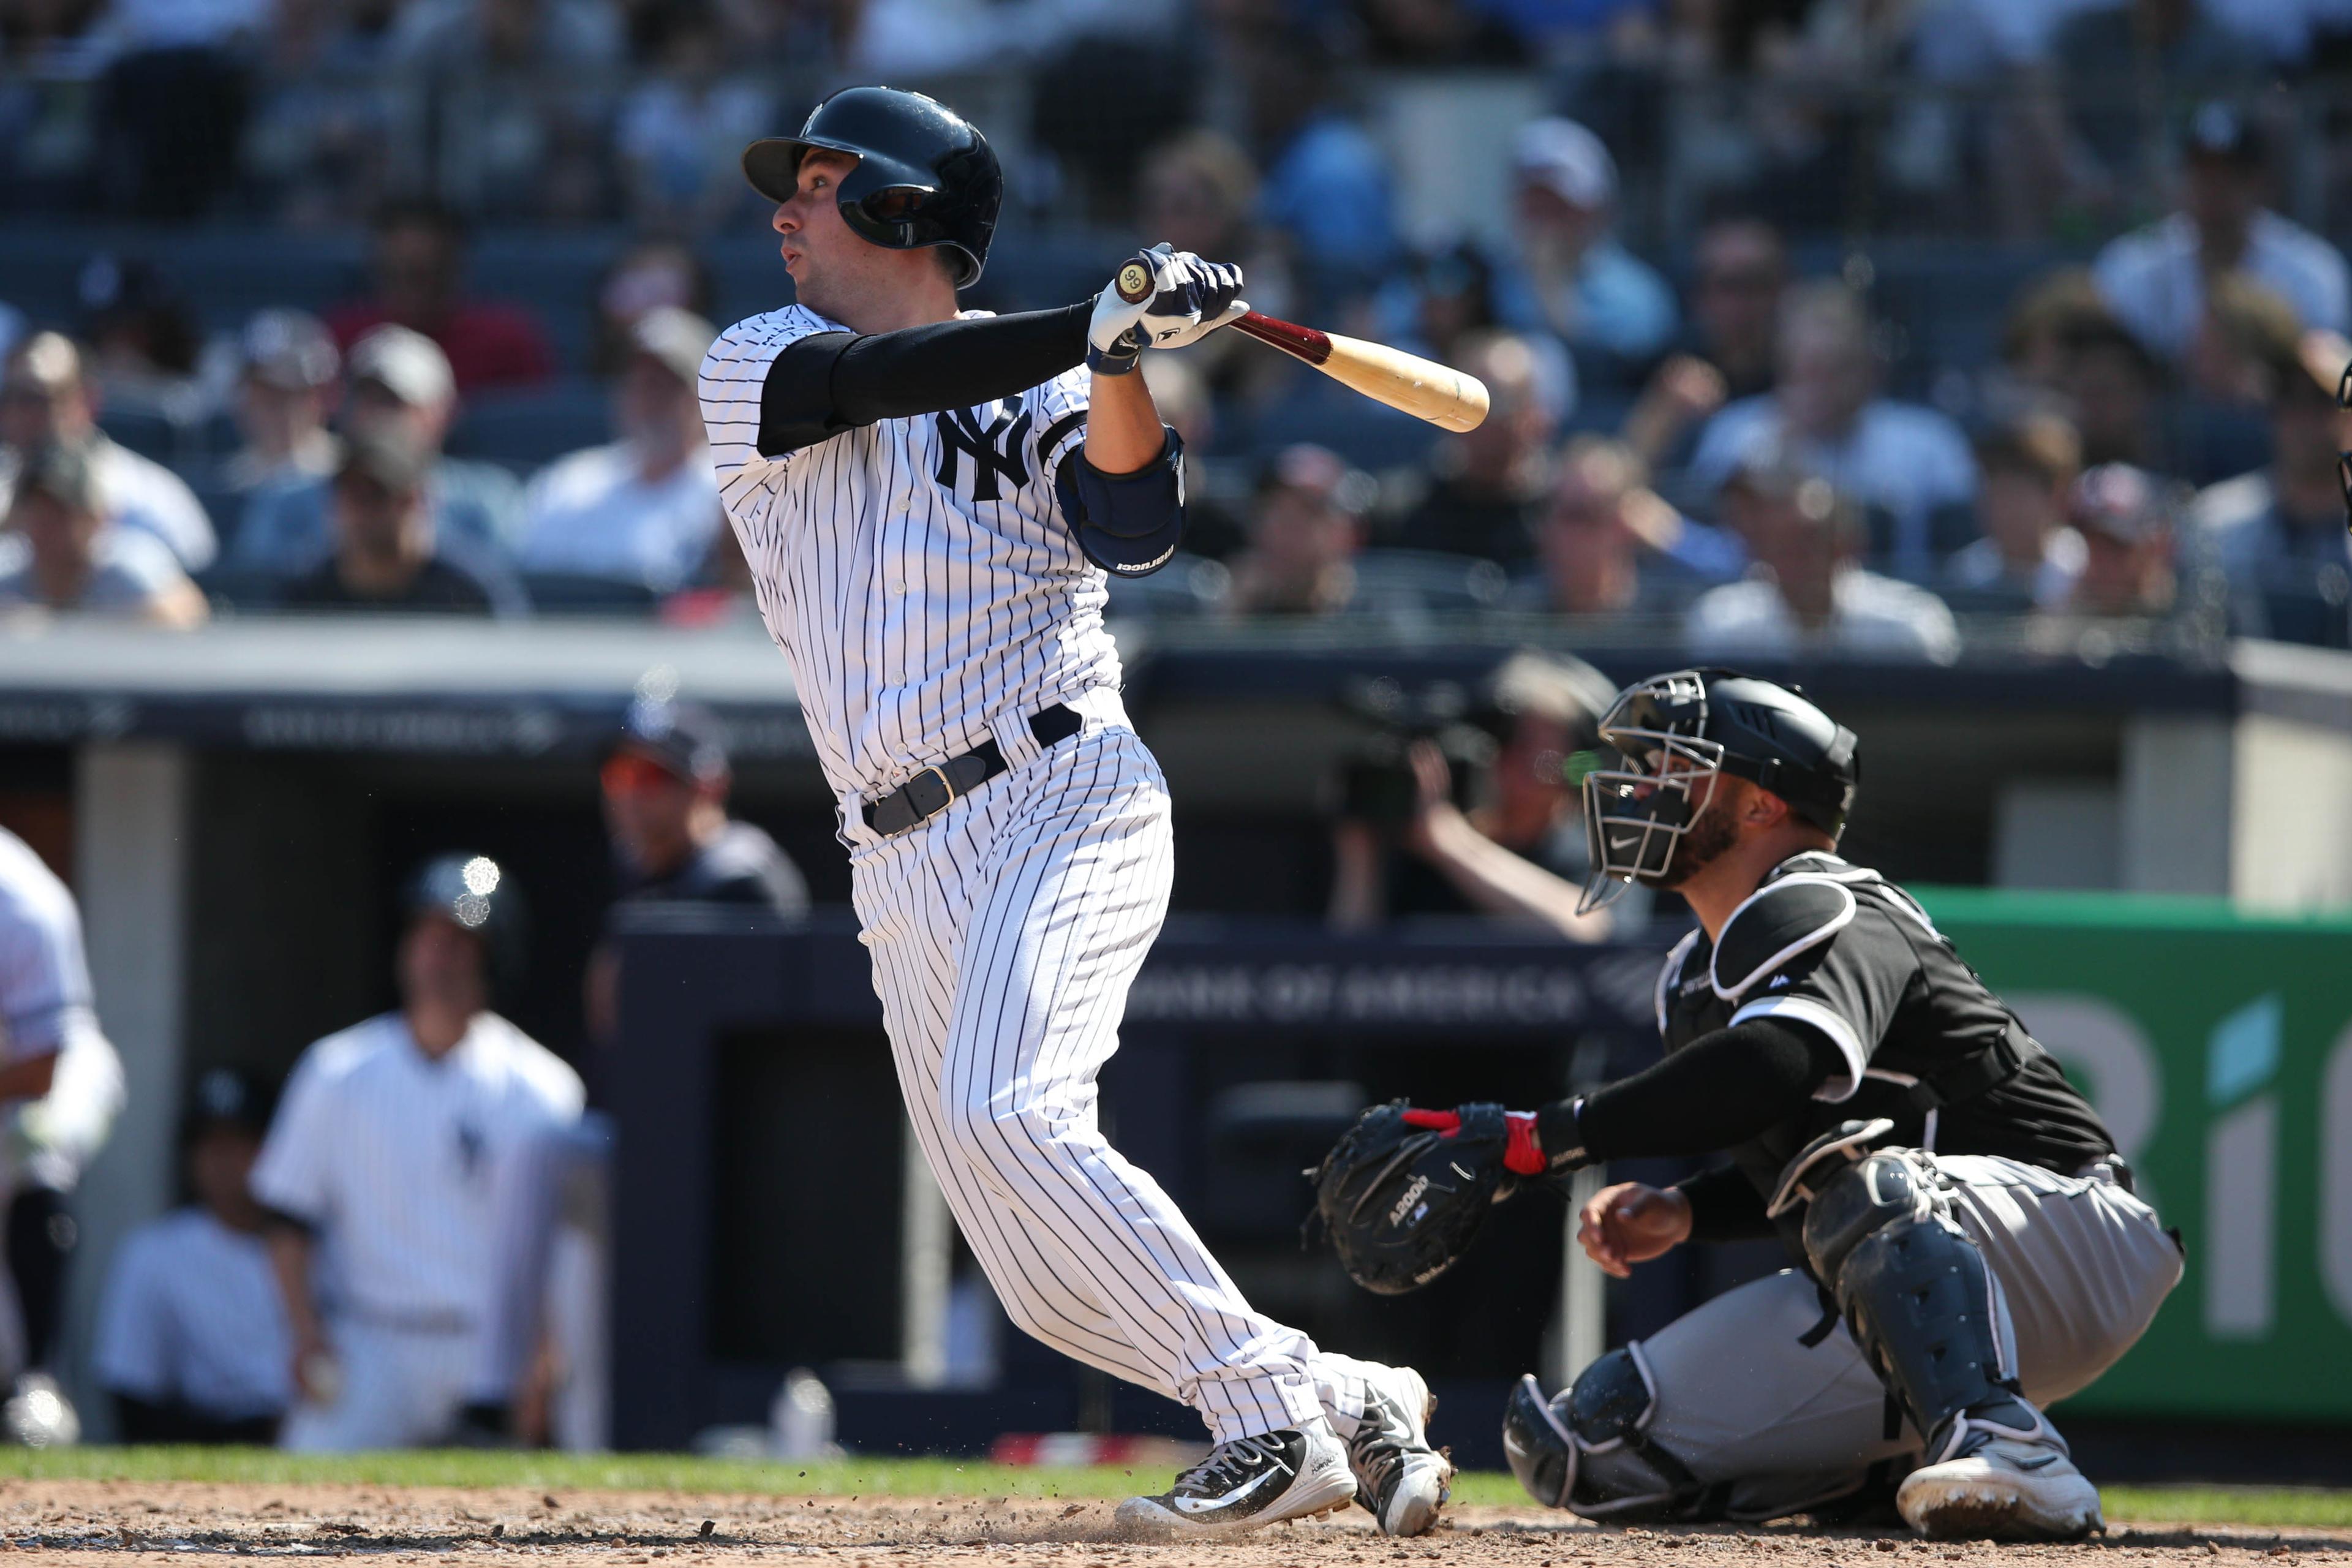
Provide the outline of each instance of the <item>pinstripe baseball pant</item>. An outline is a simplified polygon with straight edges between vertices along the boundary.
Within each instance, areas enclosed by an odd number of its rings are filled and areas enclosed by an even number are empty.
[[[1088,718],[1081,734],[1043,753],[1022,722],[995,726],[1011,769],[922,826],[886,840],[854,832],[853,889],[909,1117],[952,1212],[1013,1323],[1076,1360],[1193,1406],[1220,1442],[1328,1415],[1346,1436],[1364,1394],[1344,1358],[1321,1355],[1306,1336],[1255,1312],[1160,1186],[1107,1143],[1097,1123],[1097,1074],[1114,1051],[1128,991],[1163,921],[1172,870],[1168,795],[1156,762],[1133,731],[1099,717],[1117,701],[1073,701]]]

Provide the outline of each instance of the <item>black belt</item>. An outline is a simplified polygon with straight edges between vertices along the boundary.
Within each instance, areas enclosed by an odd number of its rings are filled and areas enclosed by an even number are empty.
[[[917,826],[983,783],[1006,771],[1008,764],[998,743],[992,736],[966,753],[921,770],[896,791],[865,805],[862,814],[867,827],[886,837]],[[1027,723],[1041,747],[1050,747],[1078,733],[1084,724],[1080,714],[1058,703],[1032,715]]]

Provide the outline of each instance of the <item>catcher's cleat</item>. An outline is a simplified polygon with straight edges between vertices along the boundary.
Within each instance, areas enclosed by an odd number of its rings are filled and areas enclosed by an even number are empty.
[[[1425,1429],[1437,1404],[1420,1374],[1409,1367],[1367,1369],[1365,1412],[1347,1446],[1349,1465],[1357,1482],[1355,1501],[1372,1513],[1385,1535],[1415,1537],[1432,1530],[1449,1494],[1454,1468],[1447,1458],[1429,1447]]]
[[[1946,1444],[1947,1457],[1912,1472],[1897,1489],[1896,1508],[1918,1535],[1941,1540],[2071,1541],[2105,1529],[2098,1491],[2074,1465],[2065,1448],[2043,1423],[2032,1434],[1965,1418]]]
[[[1124,1531],[1161,1538],[1238,1531],[1345,1508],[1356,1493],[1357,1483],[1349,1472],[1347,1454],[1328,1425],[1319,1420],[1304,1428],[1288,1428],[1218,1444],[1202,1461],[1180,1474],[1168,1493],[1128,1499],[1117,1510],[1116,1522]]]

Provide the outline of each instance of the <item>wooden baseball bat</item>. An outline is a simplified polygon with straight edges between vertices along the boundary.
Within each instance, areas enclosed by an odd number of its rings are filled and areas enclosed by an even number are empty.
[[[1465,432],[1479,426],[1489,410],[1488,389],[1474,376],[1375,342],[1327,333],[1251,310],[1227,324],[1232,329],[1295,357],[1362,395],[1449,430]],[[1153,277],[1141,257],[1123,264],[1114,281],[1120,298],[1132,304],[1148,296]]]
[[[1228,323],[1228,328],[1289,354],[1366,396],[1449,430],[1465,432],[1479,426],[1489,410],[1487,387],[1475,376],[1378,343],[1325,332],[1251,310]]]

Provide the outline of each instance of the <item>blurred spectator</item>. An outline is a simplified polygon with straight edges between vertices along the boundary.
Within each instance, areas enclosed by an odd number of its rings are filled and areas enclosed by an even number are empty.
[[[0,610],[17,605],[118,615],[182,628],[206,619],[208,605],[166,548],[151,535],[114,525],[92,447],[55,442],[35,448],[18,468],[5,536],[0,536]]]
[[[1371,137],[1332,101],[1333,61],[1327,47],[1310,37],[1276,28],[1250,37],[1240,58],[1240,73],[1251,129],[1263,173],[1259,213],[1274,229],[1288,237],[1307,275],[1306,283],[1326,303],[1370,290],[1383,277],[1399,244],[1391,205],[1391,178],[1384,159]]]
[[[1469,722],[1492,747],[1490,766],[1472,769],[1471,800],[1458,803],[1454,766],[1440,742],[1423,738],[1406,746],[1402,764],[1410,772],[1410,812],[1391,847],[1381,823],[1356,816],[1334,828],[1335,873],[1328,918],[1340,929],[1360,930],[1397,915],[1470,914],[1538,925],[1570,942],[1600,942],[1646,921],[1650,902],[1643,889],[1634,903],[1582,914],[1577,910],[1590,861],[1578,788],[1570,781],[1570,758],[1594,742],[1594,726],[1615,695],[1612,682],[1580,659],[1528,653],[1512,656],[1486,683]]]
[[[2352,329],[2352,286],[2343,257],[2326,240],[2262,205],[2264,150],[2252,123],[2230,105],[2215,102],[2200,108],[2191,121],[2184,151],[2181,209],[2158,223],[2115,240],[2100,255],[2094,269],[2103,294],[2125,323],[2154,352],[2168,361],[2186,355],[2204,313],[2206,279],[2240,269],[2279,294],[2294,308],[2303,325],[2341,331]]]
[[[608,0],[410,0],[399,10],[390,47],[401,62],[449,70],[521,63],[563,71],[607,66],[621,62],[625,40],[617,9]]]
[[[394,429],[365,427],[349,433],[332,486],[333,553],[313,571],[287,584],[280,601],[288,609],[320,611],[384,611],[513,615],[526,607],[515,585],[439,541],[426,496],[427,458],[410,437]]]
[[[554,374],[555,356],[534,316],[520,306],[463,297],[464,232],[456,216],[435,202],[414,200],[388,205],[377,216],[374,237],[375,298],[340,307],[329,314],[328,323],[346,353],[362,337],[384,323],[397,324],[431,338],[446,356],[459,392],[543,383]],[[514,0],[483,0],[494,11]]]
[[[1823,475],[1790,452],[1765,449],[1736,470],[1723,490],[1725,511],[1755,561],[1746,580],[1710,589],[1694,603],[1685,622],[1685,648],[1694,658],[1797,657],[1833,650],[1869,657],[1952,662],[1959,651],[1958,631],[1948,606],[1925,589],[1866,571],[1854,563],[1864,529],[1856,507]]]
[[[1512,66],[1527,64],[1528,47],[1519,33],[1495,13],[1498,5],[1454,0],[1356,0],[1370,59],[1378,64],[1420,69],[1453,66]]]
[[[1966,439],[1954,423],[1939,412],[1879,396],[1879,360],[1863,300],[1842,284],[1822,282],[1791,289],[1783,304],[1779,342],[1779,381],[1771,393],[1730,404],[1706,426],[1692,462],[1694,475],[1714,485],[1762,450],[1780,447],[1824,478],[1844,500],[1885,509],[1893,527],[1886,554],[1898,574],[1918,580],[1932,573],[1930,519],[1937,509],[1972,500],[1976,476]]]
[[[1688,323],[1682,346],[1719,371],[1729,397],[1743,398],[1769,392],[1774,376],[1782,298],[1791,279],[1785,242],[1777,228],[1760,218],[1733,217],[1712,222],[1701,232],[1694,247]]]
[[[383,67],[396,0],[278,0],[254,82],[254,102],[241,155],[246,183],[254,198],[286,226],[301,228],[357,226],[378,206],[390,178],[423,155],[404,117],[403,85]]]
[[[1288,259],[1258,222],[1259,182],[1247,153],[1229,138],[1211,130],[1187,131],[1154,147],[1140,166],[1138,224],[1145,243],[1169,242],[1176,248],[1242,266],[1249,304],[1267,314],[1288,318],[1296,289]],[[1282,360],[1269,357],[1234,333],[1215,333],[1201,341],[1185,356],[1221,396],[1259,397],[1287,377]]]
[[[2067,510],[2080,468],[2081,443],[2070,423],[2053,414],[2029,414],[2000,424],[1978,437],[1974,447],[1979,468],[1978,513],[1983,536],[1962,548],[1945,564],[1939,584],[1971,608],[2013,612],[2060,607],[2068,601],[2084,567],[2084,542],[2067,523]]]
[[[111,61],[101,84],[98,121],[103,134],[101,163],[115,205],[142,217],[185,221],[203,216],[235,178],[238,147],[247,110],[249,53],[274,20],[272,0],[111,0],[89,37],[97,53]]]
[[[129,1443],[270,1445],[291,1398],[291,1339],[263,1236],[266,1217],[247,1182],[269,1121],[269,1109],[257,1087],[234,1071],[215,1069],[199,1079],[181,1138],[193,1204],[131,1231],[117,1249],[100,1305],[92,1363],[94,1379],[113,1397],[119,1440]]]
[[[1301,443],[1283,450],[1263,475],[1250,522],[1248,546],[1230,561],[1232,579],[1226,609],[1238,616],[1320,616],[1353,611],[1410,612],[1419,606],[1395,600],[1362,582],[1356,565],[1363,543],[1364,521],[1378,490],[1374,480],[1325,448]]]
[[[1621,442],[1585,434],[1571,440],[1561,458],[1549,503],[1537,527],[1538,569],[1515,584],[1505,603],[1513,608],[1563,615],[1654,614],[1682,609],[1700,590],[1737,572],[1741,560],[1736,542],[1684,518],[1650,488],[1640,457]]]
[[[1668,465],[1684,453],[1690,435],[1731,399],[1759,396],[1771,390],[1781,306],[1790,276],[1784,241],[1772,224],[1750,216],[1716,220],[1702,231],[1695,247],[1688,316],[1677,353],[1657,367],[1626,418],[1622,434],[1654,466]]]
[[[170,469],[112,441],[97,428],[98,392],[73,342],[54,331],[38,331],[18,342],[0,372],[0,445],[12,461],[21,462],[26,452],[53,442],[85,450],[96,472],[114,523],[152,535],[168,547],[184,571],[201,571],[213,561],[218,547],[210,521],[189,487]]]
[[[2337,333],[2313,331],[2274,364],[2271,406],[2273,455],[2269,466],[2212,486],[2197,495],[2190,516],[2203,544],[2227,580],[2232,629],[2241,635],[2311,642],[2341,643],[2342,607],[2352,595],[2352,542],[2347,536],[2338,453],[2352,449],[2352,417],[2337,404],[2336,386],[2352,362],[2352,343]]]
[[[1588,128],[1570,120],[1545,119],[1528,124],[1519,133],[1514,152],[1518,247],[1515,272],[1505,280],[1505,316],[1515,324],[1548,329],[1577,353],[1581,385],[1621,384],[1669,343],[1677,327],[1673,292],[1657,272],[1628,252],[1612,235],[1618,195],[1616,165],[1609,152]]]
[[[633,333],[637,351],[619,374],[614,389],[614,425],[621,439],[561,458],[538,474],[528,490],[518,563],[526,571],[596,576],[640,584],[658,594],[689,584],[707,558],[723,519],[696,388],[699,366],[717,333],[708,321],[674,308],[662,308],[639,318]]]
[[[2087,182],[2106,199],[2156,190],[2166,128],[2158,118],[2164,105],[2240,84],[2251,86],[2267,74],[2267,63],[2253,41],[2230,24],[2228,0],[2123,0],[2119,3],[2074,6],[2050,45],[2050,62],[2074,143],[2066,149],[2077,184]]]
[[[507,470],[493,463],[448,458],[440,454],[457,405],[449,363],[431,340],[400,326],[384,326],[367,334],[351,350],[346,368],[345,433],[388,432],[425,453],[429,466],[425,494],[436,533],[447,548],[491,563],[502,556],[520,528],[522,489]],[[242,569],[286,576],[310,572],[332,548],[330,483],[322,478],[263,490],[251,500],[232,545],[232,563]]]
[[[146,260],[101,253],[85,264],[77,280],[86,370],[99,389],[100,405],[109,416],[132,413],[162,420],[179,430],[193,427],[206,415],[206,397],[196,380],[200,332],[190,309],[157,267]]]
[[[1559,416],[1541,386],[1537,356],[1527,340],[1501,332],[1466,338],[1458,347],[1458,366],[1483,380],[1490,394],[1490,413],[1475,430],[1444,437],[1430,462],[1433,484],[1402,524],[1399,542],[1410,548],[1473,555],[1507,563],[1524,563],[1533,552],[1533,520],[1541,508],[1549,480],[1549,453]]]
[[[744,144],[770,132],[774,110],[770,92],[755,79],[739,73],[745,62],[730,58],[719,19],[709,2],[676,4],[656,71],[641,80],[623,99],[614,135],[626,184],[631,217],[642,226],[694,234],[711,230],[756,199],[742,178],[738,160]]]
[[[2074,486],[2068,514],[2086,545],[2084,566],[2063,609],[2072,616],[2104,617],[2160,616],[2169,611],[2175,600],[2174,540],[2171,507],[2164,487],[2153,475],[2122,463],[2087,468]]]
[[[341,448],[325,426],[341,363],[332,338],[316,318],[293,309],[258,311],[241,331],[236,342],[237,375],[235,411],[242,445],[223,462],[222,477],[232,491],[244,498],[268,488],[297,486],[320,480],[333,473]]]
[[[584,1089],[570,1067],[491,1009],[497,984],[511,982],[517,891],[504,869],[487,858],[449,856],[429,864],[410,887],[394,966],[400,1007],[313,1043],[298,1061],[252,1176],[253,1191],[272,1215],[268,1242],[292,1336],[291,1369],[299,1400],[279,1435],[282,1447],[299,1451],[347,1451],[429,1445],[445,1438],[456,1425],[484,1357],[495,1271],[491,1215],[521,1149],[581,1118]]]
[[[598,284],[591,370],[599,376],[616,375],[637,353],[633,331],[638,321],[652,310],[673,307],[707,319],[712,312],[716,292],[708,269],[691,248],[675,240],[656,238],[638,241],[618,255]]]
[[[2062,393],[2069,334],[2085,321],[2119,326],[2088,268],[2063,268],[2040,275],[2021,289],[2003,320],[2000,342],[2002,385],[1995,396]]]
[[[2058,335],[2059,364],[2057,384],[2080,435],[2083,462],[2091,465],[2123,461],[2153,467],[2163,445],[2159,431],[2166,377],[2164,369],[2136,336],[2110,315],[2077,314],[2061,326]]]

